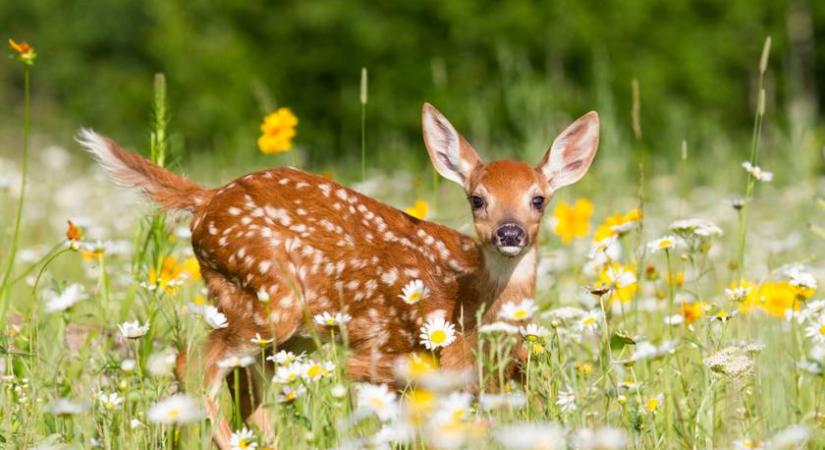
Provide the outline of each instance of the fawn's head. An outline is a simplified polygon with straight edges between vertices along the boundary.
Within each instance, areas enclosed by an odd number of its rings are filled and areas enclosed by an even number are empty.
[[[444,177],[463,186],[472,210],[476,232],[482,245],[508,257],[519,256],[536,241],[544,210],[555,190],[574,183],[583,177],[589,168],[598,148],[599,134],[599,118],[596,112],[590,112],[579,118],[557,137],[537,166],[533,167],[523,162],[504,160],[483,162],[474,149],[455,129],[445,117],[431,105],[427,103],[423,106],[422,121],[425,144],[436,171]]]

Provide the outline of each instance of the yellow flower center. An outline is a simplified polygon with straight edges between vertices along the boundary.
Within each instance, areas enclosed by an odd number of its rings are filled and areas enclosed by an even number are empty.
[[[822,325],[819,329],[819,333],[824,336],[825,336],[825,325]]]
[[[315,364],[317,365],[313,365],[307,370],[307,374],[310,378],[314,378],[322,375],[323,373],[323,368],[319,365]]]
[[[661,249],[670,248],[668,247],[672,246],[672,241],[668,239],[662,239],[659,243],[658,247]]]
[[[174,419],[179,417],[181,413],[180,409],[176,408],[172,408],[167,411],[167,417],[171,419]]]
[[[412,304],[412,303],[416,303],[422,299],[423,297],[422,293],[418,291],[414,292],[412,292],[408,297],[408,302]]]
[[[447,335],[445,331],[443,330],[436,330],[430,333],[430,339],[434,344],[439,345],[444,343],[447,339]]]
[[[595,325],[597,321],[596,317],[592,316],[590,316],[583,319],[583,324],[586,326],[590,326]]]
[[[381,410],[385,409],[385,404],[383,400],[379,397],[372,397],[369,401],[370,404],[377,410]]]
[[[655,411],[659,405],[659,399],[657,398],[652,398],[647,401],[646,405],[647,411],[651,412]]]
[[[513,317],[516,319],[523,319],[527,317],[528,313],[528,311],[524,309],[519,309],[514,312]]]
[[[245,439],[241,439],[238,444],[238,447],[242,449],[250,448],[250,443],[249,441]]]

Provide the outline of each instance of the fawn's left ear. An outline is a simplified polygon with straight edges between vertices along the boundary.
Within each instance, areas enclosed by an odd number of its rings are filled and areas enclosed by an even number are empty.
[[[553,190],[575,183],[586,174],[597,152],[599,140],[599,116],[594,110],[582,116],[574,122],[557,137],[536,169],[545,175],[549,181],[550,187]]]

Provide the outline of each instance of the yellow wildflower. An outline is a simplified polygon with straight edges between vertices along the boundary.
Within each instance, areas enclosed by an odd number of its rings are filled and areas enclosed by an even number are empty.
[[[666,281],[668,284],[672,284],[677,287],[683,287],[685,280],[685,276],[684,272],[680,271],[672,275],[666,275]]]
[[[14,58],[23,63],[28,65],[32,65],[36,56],[34,49],[28,43],[24,41],[19,42],[14,41],[12,38],[8,38],[8,43],[14,54]]]
[[[154,286],[162,290],[168,294],[173,294],[181,284],[184,272],[184,268],[183,264],[178,263],[174,256],[167,256],[163,261],[159,275],[155,268],[150,268],[148,276],[149,285]]]
[[[270,154],[282,152],[286,152],[292,149],[292,140],[296,134],[296,127],[298,123],[298,119],[289,108],[280,108],[273,113],[266,116],[260,128],[262,133],[258,140],[258,145],[261,152],[265,154]]]
[[[608,303],[618,300],[623,303],[627,303],[632,299],[636,292],[638,286],[637,279],[632,266],[628,265],[622,265],[615,262],[611,262],[602,268],[599,275],[599,282],[608,287],[610,291]]]
[[[640,209],[633,209],[623,215],[618,213],[607,217],[603,223],[597,227],[593,239],[594,242],[599,242],[609,237],[621,235],[627,232],[638,222],[642,219],[642,213]]]
[[[408,411],[410,419],[415,423],[421,423],[427,418],[434,409],[436,404],[436,396],[432,391],[421,388],[415,388],[407,392],[405,406]]]
[[[183,261],[181,269],[182,273],[186,274],[190,280],[196,281],[200,280],[201,276],[200,272],[199,263],[195,257],[190,257]]]
[[[747,312],[755,308],[760,309],[764,312],[772,316],[780,318],[785,318],[788,311],[794,311],[799,310],[801,301],[806,298],[799,296],[799,290],[786,281],[772,282],[764,282],[756,288],[751,289],[744,299],[740,301],[740,310]]]
[[[424,220],[428,218],[429,212],[429,204],[424,200],[416,200],[413,206],[406,209],[405,212],[411,216],[419,219]]]
[[[704,314],[708,308],[708,306],[705,302],[697,301],[696,302],[684,303],[681,306],[681,313],[684,318],[684,323],[688,325],[702,318]]]
[[[587,235],[590,230],[590,221],[594,208],[592,202],[584,198],[576,200],[572,207],[568,203],[563,201],[558,203],[554,209],[553,214],[553,224],[552,231],[559,236],[564,244],[568,244],[575,238],[581,238]]]

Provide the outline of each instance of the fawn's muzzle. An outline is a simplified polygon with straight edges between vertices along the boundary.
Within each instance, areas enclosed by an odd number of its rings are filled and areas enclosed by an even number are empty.
[[[519,254],[527,244],[527,233],[523,226],[517,223],[511,222],[500,224],[495,230],[492,240],[499,252],[508,256],[514,256]]]

